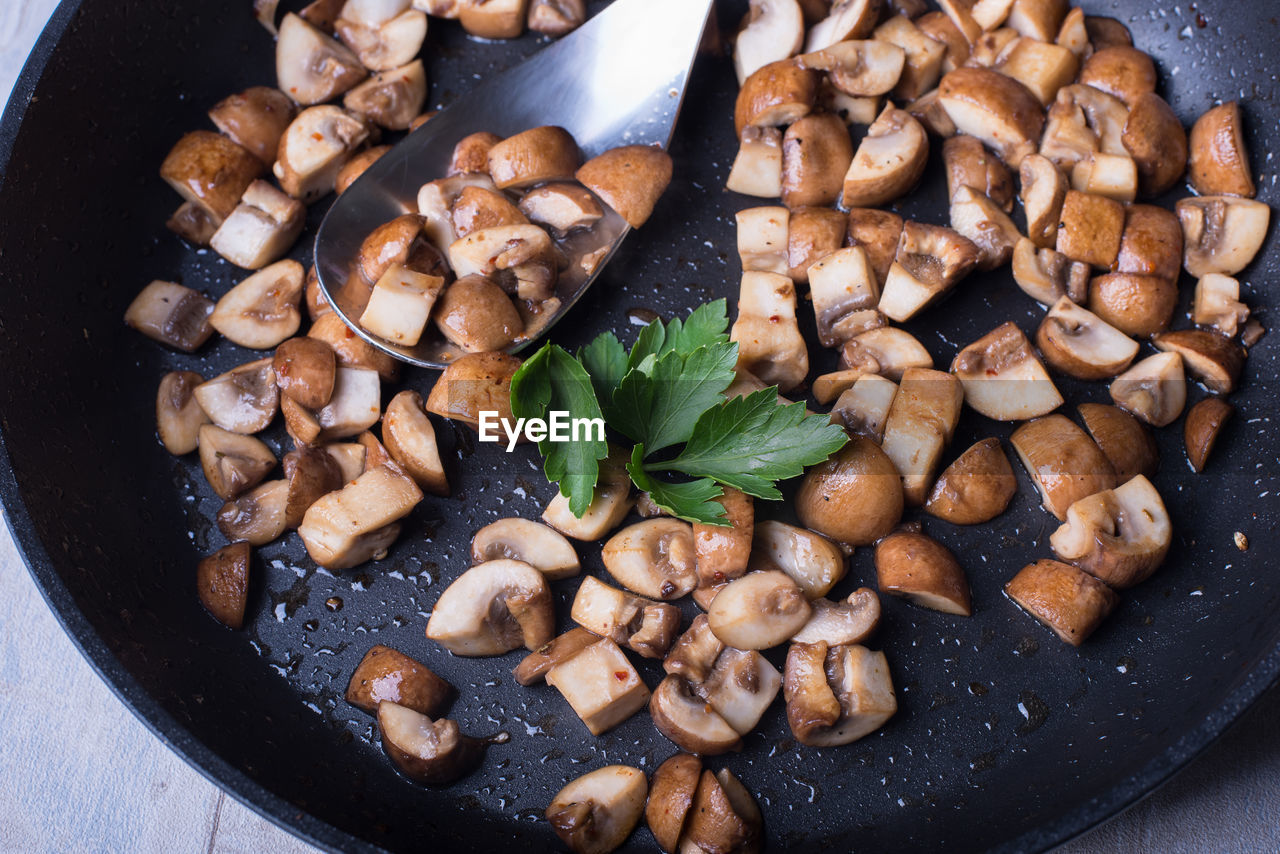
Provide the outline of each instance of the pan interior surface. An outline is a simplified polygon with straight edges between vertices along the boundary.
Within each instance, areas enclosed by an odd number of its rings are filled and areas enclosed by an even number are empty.
[[[253,20],[247,0],[229,3],[69,0],[57,16],[66,31],[46,34],[0,130],[0,249],[7,279],[0,293],[0,426],[9,464],[1,486],[15,534],[43,591],[80,646],[132,708],[190,761],[240,797],[318,844],[339,848],[489,850],[516,842],[541,851],[555,842],[541,811],[564,782],[604,763],[623,762],[650,770],[675,751],[643,713],[593,739],[553,688],[520,688],[509,675],[518,653],[496,660],[455,658],[423,637],[426,618],[442,589],[468,566],[472,532],[505,515],[536,518],[554,492],[528,446],[510,454],[446,424],[438,427],[454,495],[423,502],[386,560],[337,574],[317,570],[294,535],[256,551],[246,630],[226,631],[203,613],[195,595],[194,564],[225,542],[211,521],[220,506],[192,458],[171,459],[154,439],[154,389],[164,371],[187,368],[211,377],[253,356],[223,340],[189,356],[167,352],[124,327],[121,318],[133,295],[152,278],[180,281],[217,297],[243,276],[214,254],[192,251],[163,227],[179,200],[158,178],[157,167],[182,132],[210,126],[203,112],[226,94],[274,81],[272,40]],[[976,614],[966,621],[886,598],[884,626],[872,645],[888,654],[901,710],[881,731],[845,748],[818,750],[796,745],[777,701],[740,753],[709,759],[710,768],[729,767],[759,797],[774,850],[1032,849],[1050,846],[1104,818],[1155,786],[1220,732],[1280,671],[1280,585],[1266,558],[1280,550],[1276,511],[1280,450],[1272,425],[1279,347],[1270,335],[1251,351],[1232,421],[1202,476],[1187,468],[1178,427],[1157,432],[1163,466],[1156,481],[1176,527],[1170,558],[1156,577],[1130,592],[1097,634],[1078,650],[1061,643],[1002,595],[1002,586],[1022,565],[1049,555],[1048,536],[1056,527],[1022,470],[1015,502],[995,523],[965,530],[928,518],[924,528],[958,555],[972,582]],[[650,223],[634,235],[552,338],[572,350],[609,328],[629,343],[644,317],[680,315],[711,298],[737,299],[734,212],[759,203],[721,190],[736,148],[730,119],[736,87],[729,58],[702,56],[672,148],[677,176]],[[1088,13],[1118,16],[1158,64],[1163,92],[1186,125],[1216,101],[1241,98],[1262,201],[1278,203],[1269,152],[1280,149],[1280,85],[1273,76],[1280,26],[1266,3],[1202,0],[1195,8],[1085,3]],[[348,677],[375,642],[392,646],[424,662],[461,689],[451,714],[469,734],[509,733],[476,773],[445,789],[426,790],[401,779],[383,755],[372,718],[342,700]],[[964,345],[1008,319],[1032,333],[1044,312],[1014,286],[1007,269],[968,278],[946,304],[907,325],[944,367]],[[432,107],[458,97],[473,77],[515,64],[543,43],[531,36],[506,45],[470,41],[456,25],[433,21],[426,49]],[[1280,275],[1274,236],[1242,278],[1246,301],[1266,326],[1274,324],[1276,297],[1263,286]],[[946,222],[945,186],[936,149],[923,185],[897,208],[905,217]],[[984,436],[1009,437],[1009,427],[966,412],[947,459]],[[835,594],[875,582],[870,549],[863,549]],[[1065,384],[1068,402],[1108,401],[1104,384]],[[719,3],[721,29],[735,26],[747,3]],[[579,547],[586,572],[603,574],[598,545]],[[402,386],[427,393],[435,375],[409,370]],[[555,584],[562,627],[576,582]],[[638,664],[650,687],[661,677],[659,664]],[[652,838],[641,829],[628,850],[652,850]],[[305,235],[292,256],[305,261],[311,244]],[[267,443],[289,450],[278,425]],[[827,351],[810,376],[835,366]],[[1252,544],[1238,551],[1236,530]]]

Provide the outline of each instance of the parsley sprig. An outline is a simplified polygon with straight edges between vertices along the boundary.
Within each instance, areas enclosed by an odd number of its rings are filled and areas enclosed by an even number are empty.
[[[780,404],[775,387],[732,398],[723,395],[734,380],[739,347],[729,340],[726,301],[720,299],[697,308],[685,319],[651,323],[642,330],[629,353],[613,333],[604,333],[574,356],[554,343],[545,345],[518,370],[511,382],[512,412],[519,418],[547,418],[551,410],[568,412],[571,418],[603,418],[616,439],[633,443],[626,468],[636,486],[647,492],[657,505],[680,519],[714,525],[727,525],[723,506],[716,501],[728,486],[761,499],[781,499],[776,482],[800,475],[806,467],[825,460],[848,441],[844,431],[821,416],[805,416],[803,403]],[[547,480],[557,482],[573,513],[580,517],[589,507],[599,475],[599,463],[610,454],[606,440],[540,443]]]

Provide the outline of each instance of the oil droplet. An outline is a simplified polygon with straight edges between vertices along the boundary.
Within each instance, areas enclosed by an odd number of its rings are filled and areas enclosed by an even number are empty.
[[[1117,661],[1116,668],[1117,672],[1124,674],[1128,673],[1136,668],[1137,664],[1136,660],[1129,656],[1122,656]]]
[[[1019,696],[1018,710],[1026,721],[1015,729],[1019,735],[1027,735],[1040,727],[1047,719],[1049,712],[1049,708],[1046,703],[1033,692],[1025,689]]]
[[[642,307],[635,307],[627,311],[627,316],[630,323],[637,326],[647,326],[660,318],[659,314],[654,310]]]
[[[971,682],[968,687],[969,692],[975,696],[983,696],[987,694],[989,689],[986,685],[978,682]]]
[[[335,596],[327,599],[325,605],[328,610],[332,612],[337,612],[341,610],[344,604],[342,598]]]

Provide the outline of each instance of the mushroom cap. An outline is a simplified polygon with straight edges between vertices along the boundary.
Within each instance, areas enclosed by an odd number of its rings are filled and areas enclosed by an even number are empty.
[[[580,154],[576,141],[565,129],[553,126],[542,126],[521,132],[493,145],[488,152],[488,171],[498,189],[519,189],[550,181],[572,180],[580,162]]]
[[[1119,98],[1130,106],[1141,96],[1155,91],[1157,79],[1154,63],[1149,55],[1130,46],[1124,45],[1101,47],[1095,46],[1095,52],[1086,59],[1080,69],[1078,83],[1088,85]]]
[[[337,175],[347,161],[369,136],[370,126],[340,107],[325,104],[304,109],[290,124],[281,138],[273,173],[286,193],[305,202],[311,202],[336,189]]]
[[[205,478],[215,493],[225,500],[231,500],[262,482],[265,477],[276,465],[276,458],[269,448],[256,438],[226,430],[214,424],[204,424],[198,430],[198,446],[200,461]]]
[[[1208,458],[1226,421],[1233,415],[1235,410],[1233,406],[1220,398],[1208,397],[1195,404],[1188,413],[1184,427],[1184,441],[1189,462],[1197,473],[1203,471]]]
[[[812,601],[813,612],[803,627],[791,638],[792,642],[809,644],[823,642],[831,646],[862,643],[878,628],[881,612],[880,600],[875,591],[863,587],[857,589],[841,602],[834,602],[823,597]]]
[[[795,526],[768,519],[756,525],[749,568],[756,571],[780,570],[790,576],[809,600],[817,599],[826,595],[844,576],[846,571],[845,556],[840,547],[825,537]]]
[[[727,769],[722,769],[717,775],[706,769],[701,774],[680,846],[679,851],[709,851],[744,852],[759,851],[762,820],[758,808],[750,794]]]
[[[243,624],[245,605],[247,600],[250,565],[250,545],[246,542],[237,542],[224,547],[198,562],[196,579],[198,595],[203,606],[217,620],[232,629],[240,629]]]
[[[213,131],[197,130],[185,134],[168,153],[160,168],[160,176],[186,200],[200,206],[220,222],[234,211],[247,187],[264,172],[264,164],[248,150],[227,137]]]
[[[694,694],[687,682],[679,675],[667,675],[653,692],[649,705],[654,724],[661,733],[683,750],[705,756],[722,754],[738,748],[741,743],[740,735],[706,701]]]
[[[906,111],[888,105],[868,130],[859,145],[845,176],[841,201],[843,207],[869,207],[886,204],[910,191],[920,179],[928,160],[929,138],[920,123]]]
[[[1185,405],[1186,387],[1182,356],[1175,352],[1162,352],[1141,360],[1115,379],[1110,386],[1110,394],[1116,405],[1155,427],[1167,426],[1180,415]]]
[[[1050,537],[1050,544],[1058,557],[1074,564],[1116,589],[1123,589],[1141,583],[1157,570],[1167,554],[1171,542],[1172,527],[1161,496],[1145,476],[1139,475],[1119,486],[1076,501],[1068,510],[1066,520]]]
[[[986,68],[960,67],[944,75],[939,85],[939,102],[959,131],[976,137],[997,153],[1003,161],[1016,169],[1026,155],[1035,151],[1045,120],[1044,110],[1036,96],[1022,84],[1012,78]]]
[[[1234,337],[1242,325],[1249,321],[1250,309],[1240,301],[1240,286],[1238,280],[1221,274],[1205,274],[1196,284],[1192,313],[1193,322],[1201,326],[1209,326],[1229,337]]]
[[[901,322],[908,320],[947,292],[976,266],[983,252],[967,237],[948,227],[908,222],[903,226],[895,258],[885,277],[878,308],[886,317]],[[959,190],[958,194],[972,192],[966,187]],[[895,330],[878,335],[896,335]],[[924,366],[931,366],[933,361],[929,358]]]
[[[530,0],[527,22],[530,30],[554,37],[564,36],[583,24],[586,18],[586,8],[584,0]]]
[[[1130,273],[1110,273],[1093,278],[1089,284],[1087,305],[1090,311],[1121,332],[1139,338],[1151,336],[1167,329],[1177,305],[1178,289],[1175,280],[1152,274]]]
[[[725,508],[725,516],[730,526],[694,524],[693,529],[696,573],[699,587],[714,587],[740,576],[746,571],[752,550],[754,521],[754,502],[751,496],[730,487],[723,487],[723,493],[716,501]]]
[[[1088,265],[1072,260],[1051,248],[1038,248],[1030,239],[1022,238],[1015,244],[1012,259],[1012,273],[1016,283],[1025,293],[1046,306],[1051,306],[1064,296],[1080,302],[1087,298],[1091,270]],[[1024,164],[1033,158],[1029,157]]]
[[[394,382],[399,376],[399,362],[393,357],[376,348],[354,332],[335,313],[327,313],[315,319],[306,336],[328,344],[335,354],[337,365],[341,367],[364,368],[376,371],[384,382]]]
[[[1153,91],[1140,95],[1130,103],[1129,115],[1123,126],[1122,144],[1136,163],[1140,190],[1146,196],[1159,196],[1171,189],[1186,171],[1189,153],[1187,132],[1168,103]]]
[[[345,700],[367,712],[376,713],[381,701],[390,701],[430,717],[442,715],[456,694],[453,686],[416,660],[393,648],[378,643],[367,651],[353,673],[346,689]]]
[[[218,513],[217,520],[219,529],[227,539],[234,541],[244,541],[253,546],[260,546],[272,542],[282,536],[287,529],[285,511],[288,494],[288,482],[284,480],[274,480],[262,484],[224,504]]]
[[[1064,199],[1060,227],[1057,235],[1056,250],[1070,258],[1101,268],[1110,269],[1118,257],[1125,221],[1125,208],[1120,202],[1097,194],[1069,190]]]
[[[649,787],[644,772],[636,768],[620,765],[610,765],[592,771],[570,782],[553,797],[545,812],[546,818],[560,839],[577,854],[606,854],[621,846],[637,824],[644,810]]]
[[[1023,568],[1005,587],[1005,592],[1016,604],[1052,630],[1065,642],[1078,646],[1098,627],[1119,601],[1119,596],[1101,581],[1076,567],[1054,560],[1040,560]]]
[[[337,36],[357,55],[361,64],[373,71],[384,71],[398,68],[412,61],[421,49],[427,33],[428,21],[427,15],[416,9],[405,9],[389,18],[367,18],[360,15],[348,1],[335,23]]]
[[[846,40],[865,38],[871,34],[879,17],[881,6],[880,0],[834,0],[826,17],[811,27],[805,45],[805,52],[811,53]]]
[[[1193,126],[1190,136],[1190,182],[1199,195],[1234,195],[1252,198],[1257,192],[1251,173],[1248,152],[1244,139],[1242,115],[1238,101],[1231,101],[1212,108],[1201,116]]]
[[[1178,353],[1183,359],[1186,371],[1212,391],[1227,395],[1235,389],[1244,365],[1246,353],[1242,345],[1215,331],[1195,329],[1162,332],[1152,337],[1152,343],[1161,351]]]
[[[847,370],[860,370],[867,374],[876,373],[890,380],[900,380],[907,369],[915,368],[930,368],[933,364],[932,357],[916,338],[904,330],[896,327],[880,326],[859,334],[847,341],[841,349],[841,368]]]
[[[793,643],[789,649],[784,675],[784,694],[786,698],[788,722],[797,740],[806,745],[824,747],[851,743],[877,729],[897,711],[897,703],[884,654],[858,645],[829,646],[820,642],[815,644]]]
[[[962,187],[969,187],[989,198],[1007,212],[1012,210],[1014,187],[1011,172],[1004,163],[988,152],[982,142],[974,137],[963,135],[957,135],[944,140],[942,151],[948,182],[948,198],[954,199],[956,192]]]
[[[289,97],[274,87],[254,86],[225,98],[209,110],[209,117],[221,132],[249,151],[268,167],[275,161],[280,137],[297,113],[297,107]]]
[[[993,201],[984,194],[968,186],[961,186],[955,191],[950,204],[950,222],[953,229],[973,243],[980,252],[978,270],[991,270],[1004,265],[1011,258],[1014,247],[1020,238],[1018,230],[1008,215]]]
[[[1038,248],[1050,248],[1055,244],[1063,204],[1069,185],[1067,179],[1050,159],[1039,154],[1030,154],[1020,163],[1019,174],[1021,185],[1020,194],[1027,220],[1027,236]]]
[[[468,353],[481,353],[505,350],[523,335],[523,322],[511,299],[501,287],[483,275],[469,274],[459,279],[445,289],[438,302],[434,316],[436,325],[448,340]]]
[[[666,655],[676,637],[680,620],[680,612],[674,606],[631,595],[608,585],[588,575],[583,580],[573,600],[571,616],[575,622],[598,635],[627,646],[649,658],[660,658]]]
[[[200,374],[189,371],[172,371],[163,376],[157,389],[156,406],[157,433],[166,450],[177,457],[196,450],[198,443],[198,431],[203,424],[209,423],[209,418],[194,398],[194,389],[205,381]]]
[[[804,54],[796,59],[800,66],[811,70],[826,71],[836,89],[852,96],[881,96],[894,88],[903,72],[906,54],[900,46],[878,38],[870,40],[848,40],[839,42],[818,51]]]
[[[1132,35],[1127,27],[1120,21],[1111,17],[1103,16],[1085,15],[1084,22],[1089,41],[1095,51],[1103,50],[1113,47],[1133,46]]]
[[[915,604],[945,613],[967,616],[972,614],[972,602],[968,580],[954,555],[939,542],[921,533],[904,531],[891,534],[876,544],[875,559],[879,589],[883,592],[904,597]]]
[[[1045,508],[1060,520],[1064,519],[1068,507],[1078,500],[1114,486],[1116,481],[1113,467],[1094,441],[1076,424],[1060,414],[1054,414],[1022,424],[1012,435],[1011,442],[1019,458],[1043,496]]]
[[[850,246],[863,248],[879,283],[883,284],[891,265],[895,259],[904,227],[904,220],[898,214],[873,208],[854,208],[849,211],[848,242]]]
[[[335,458],[320,448],[303,446],[285,455],[282,465],[288,486],[285,513],[287,527],[294,528],[301,524],[307,509],[319,498],[342,487],[344,483],[342,472]]]
[[[645,820],[660,848],[668,854],[675,854],[702,772],[702,762],[698,757],[684,753],[678,753],[663,762],[654,772],[645,809]]]
[[[1183,250],[1183,234],[1177,215],[1167,209],[1152,205],[1134,204],[1127,207],[1124,227],[1114,272],[1149,274],[1176,281],[1180,273]]]
[[[952,524],[963,525],[981,524],[1002,514],[1017,491],[1017,482],[1011,466],[998,438],[993,437],[978,441],[964,452],[941,473],[924,505],[925,511]]]
[[[643,145],[629,145],[611,149],[587,161],[574,173],[574,177],[613,209],[633,228],[639,228],[647,221],[672,178],[673,164],[670,155],[657,146]]]
[[[554,634],[554,613],[546,578],[533,567],[520,561],[501,559],[479,564],[463,573],[441,595],[434,607],[426,629],[427,636],[457,655],[468,656],[500,655],[523,645],[532,652],[550,641]]]
[[[450,363],[437,379],[428,396],[426,406],[428,411],[447,419],[460,421],[478,430],[479,413],[483,411],[498,412],[498,418],[511,419],[510,386],[511,378],[522,363],[519,358],[503,353],[488,352],[468,354]]]
[[[600,636],[584,628],[576,627],[555,638],[523,658],[520,663],[513,671],[514,678],[520,684],[526,686],[540,682],[551,669],[568,660],[589,646],[599,642]]]
[[[853,545],[869,545],[892,530],[901,518],[904,500],[901,478],[889,457],[872,440],[856,435],[844,448],[827,461],[809,469],[796,496],[796,512],[802,524],[837,541]]]
[[[635,503],[631,497],[632,483],[619,454],[615,451],[615,455],[600,463],[600,474],[593,499],[587,510],[579,517],[570,511],[568,500],[563,494],[556,494],[542,515],[542,520],[568,537],[589,542],[601,539],[620,524]]]
[[[1093,380],[1115,376],[1129,366],[1139,351],[1138,343],[1097,316],[1063,296],[1049,311],[1037,331],[1036,343],[1047,362],[1063,373],[1082,379]]]
[[[371,463],[372,454],[366,451],[366,470],[343,488],[325,495],[311,504],[298,527],[298,533],[311,558],[318,564],[330,570],[344,569],[385,554],[400,532],[400,522],[424,497],[416,484],[393,462]]]
[[[603,546],[602,559],[609,573],[627,588],[644,596],[659,600],[673,600],[688,594],[697,586],[693,529],[689,523],[674,518],[654,518],[629,526],[615,535]]]
[[[386,699],[377,706],[378,727],[385,752],[399,770],[412,780],[430,785],[445,785],[471,772],[483,758],[486,742],[463,735],[454,720],[433,720],[423,714]]]
[[[1139,475],[1153,476],[1158,468],[1159,454],[1151,431],[1129,413],[1115,406],[1093,403],[1083,403],[1077,409],[1087,430],[1115,470],[1118,482],[1124,483]]]
[[[381,145],[367,148],[355,155],[344,164],[337,174],[335,181],[335,192],[340,195],[383,155],[391,149],[391,145]]]
[[[1015,421],[1033,418],[1050,412],[1062,404],[1063,399],[1034,352],[1027,338],[1015,324],[1007,322],[958,352],[950,368],[964,386],[965,403],[980,413],[996,420]]]
[[[699,614],[691,622],[690,626],[677,640],[663,661],[663,668],[666,673],[680,676],[693,684],[701,683],[708,678],[717,659],[725,648],[725,644],[711,631],[708,618],[705,614]]]
[[[405,390],[397,394],[388,405],[383,416],[382,436],[388,453],[424,491],[439,495],[448,495],[449,486],[441,459],[434,428],[425,411],[423,400],[417,391]],[[500,557],[525,559],[518,554],[494,554],[484,560]],[[473,562],[484,562],[474,558],[476,552],[473,545]]]
[[[491,523],[478,530],[472,539],[471,560],[476,564],[498,559],[511,559],[521,561],[534,567],[550,581],[576,576],[581,569],[578,557],[571,543],[563,535],[546,525],[522,518],[507,518]]]
[[[730,582],[716,595],[707,612],[710,629],[725,645],[745,650],[766,649],[784,642],[803,626],[811,614],[811,608],[800,587],[786,573],[775,570],[754,571]]]
[[[812,111],[817,97],[819,73],[801,67],[797,60],[787,59],[764,65],[746,78],[738,94],[735,106],[735,132],[740,139],[744,130],[748,126],[774,127],[788,126]]]
[[[420,59],[415,59],[403,66],[378,72],[346,93],[343,100],[343,107],[355,114],[360,115],[388,130],[407,130],[412,122],[421,112],[426,100],[427,82],[425,67]]]
[[[848,170],[854,156],[853,145],[847,127],[839,117],[829,113],[817,113],[801,117],[785,131],[782,147],[782,173],[781,198],[784,204],[793,209],[809,206],[824,206],[834,203],[840,196],[843,186],[843,177]],[[839,215],[841,239],[846,227],[843,215]],[[807,269],[808,264],[797,265],[793,260],[792,266]]]
[[[1210,273],[1235,275],[1253,260],[1265,240],[1270,218],[1270,206],[1254,200],[1229,196],[1204,196],[1197,198],[1186,198],[1177,202],[1176,209],[1184,234],[1184,268],[1193,276],[1198,278]]]

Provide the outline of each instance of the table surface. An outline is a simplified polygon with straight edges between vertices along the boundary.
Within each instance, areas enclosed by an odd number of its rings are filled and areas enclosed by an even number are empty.
[[[68,851],[273,852],[288,854],[317,851],[226,795],[153,737],[88,666],[40,597],[6,528],[0,537],[0,769],[0,852]],[[1167,786],[1119,817],[1059,849],[1060,854],[1089,854],[1122,850],[1137,852],[1280,852],[1280,691],[1272,691],[1226,736]],[[4,100],[57,0],[0,0],[0,104]],[[51,685],[76,686],[74,691],[48,692]]]

